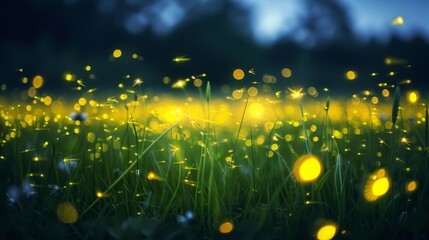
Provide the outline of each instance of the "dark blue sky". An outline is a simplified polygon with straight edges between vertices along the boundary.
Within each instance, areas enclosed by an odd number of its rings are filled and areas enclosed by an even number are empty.
[[[159,89],[164,75],[174,79],[205,73],[215,88],[227,83],[232,85],[231,73],[234,68],[255,69],[257,74],[250,81],[260,81],[263,74],[267,73],[279,76],[282,68],[290,67],[294,76],[278,88],[296,85],[325,87],[352,90],[356,88],[373,88],[377,82],[369,76],[372,72],[379,72],[382,77],[390,71],[401,72],[394,81],[401,81],[409,77],[424,87],[429,76],[427,63],[429,31],[428,1],[422,0],[357,1],[349,0],[270,0],[266,1],[250,0],[227,0],[223,1],[195,0],[182,1],[96,0],[92,1],[74,0],[52,1],[6,0],[0,11],[2,35],[0,42],[1,57],[0,82],[13,87],[23,74],[30,76],[41,74],[46,77],[46,88],[64,87],[63,74],[69,72],[85,78],[84,66],[91,65],[97,79],[87,84],[108,88],[114,86],[128,74],[145,80],[144,86]],[[413,68],[401,66],[385,66],[384,61],[387,56],[402,59]],[[350,69],[358,71],[361,83],[344,82],[344,73]],[[108,59],[112,51],[118,48],[123,50],[125,56],[115,62]],[[192,58],[190,62],[178,64],[171,61],[174,57],[183,55]],[[130,57],[132,53],[137,53],[144,61],[136,61]],[[16,72],[17,68],[24,68],[24,73]]]

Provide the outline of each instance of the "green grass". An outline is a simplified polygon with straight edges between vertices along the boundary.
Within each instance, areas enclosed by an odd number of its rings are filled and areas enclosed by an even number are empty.
[[[205,239],[301,239],[316,238],[318,229],[329,222],[338,227],[334,237],[347,239],[418,238],[428,234],[428,156],[427,149],[428,129],[426,105],[399,102],[399,89],[392,98],[379,96],[380,103],[370,102],[364,96],[347,98],[300,96],[297,100],[287,96],[279,98],[269,95],[265,97],[245,95],[242,99],[226,99],[214,96],[207,81],[205,96],[199,88],[199,98],[177,97],[173,100],[160,99],[129,91],[127,96],[133,96],[133,101],[127,98],[90,103],[87,95],[87,103],[79,106],[61,103],[61,97],[47,105],[40,97],[26,102],[2,104],[0,126],[1,151],[0,155],[2,220],[0,228],[5,238],[122,238],[173,239],[178,238]],[[316,155],[321,161],[323,172],[315,181],[301,183],[294,176],[294,163],[300,157],[307,154]],[[366,186],[372,173],[380,169],[385,169],[390,183],[388,191],[372,203],[365,199]],[[60,203],[70,203],[78,218],[66,224],[57,212]],[[67,115],[78,108],[90,115],[86,121],[75,121]],[[230,221],[234,227],[231,233],[223,234],[219,231],[220,224]],[[416,190],[408,192],[404,189],[409,181],[417,181]]]

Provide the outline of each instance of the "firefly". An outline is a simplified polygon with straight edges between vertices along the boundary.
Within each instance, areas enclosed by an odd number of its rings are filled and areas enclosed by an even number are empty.
[[[186,62],[191,60],[191,59],[185,56],[178,56],[180,57],[176,57],[172,59],[173,62],[180,63]]]
[[[142,84],[143,82],[140,78],[136,78],[133,83],[132,87],[134,87],[134,86]]]

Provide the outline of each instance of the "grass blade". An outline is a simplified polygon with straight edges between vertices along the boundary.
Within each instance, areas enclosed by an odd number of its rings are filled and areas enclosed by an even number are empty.
[[[183,121],[185,119],[183,119],[177,122],[166,130],[153,141],[137,158],[137,160],[130,164],[130,166],[113,182],[103,193],[104,196],[107,193],[123,179],[133,168],[137,163],[139,159],[141,159],[161,138],[169,132],[175,127]],[[82,216],[87,212],[98,202],[100,198],[97,198],[97,199],[93,201],[86,210],[82,212],[81,216]]]
[[[392,110],[392,120],[393,126],[395,126],[397,119],[399,110],[400,98],[400,88],[398,87],[397,86],[394,95]]]

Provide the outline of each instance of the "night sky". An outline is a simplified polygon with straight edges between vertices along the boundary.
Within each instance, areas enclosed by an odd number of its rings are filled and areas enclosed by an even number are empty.
[[[410,78],[414,83],[404,88],[417,88],[427,92],[429,44],[429,31],[424,26],[429,20],[423,10],[429,6],[427,1],[406,1],[405,5],[396,1],[362,1],[360,5],[348,0],[334,1],[257,1],[249,0],[207,1],[201,0],[179,1],[143,1],[129,0],[125,1],[103,0],[94,1],[72,0],[55,1],[11,0],[3,2],[0,11],[2,36],[0,40],[1,61],[0,68],[0,84],[6,84],[8,91],[25,87],[20,83],[21,77],[39,74],[45,77],[44,89],[48,91],[68,90],[70,86],[63,78],[64,73],[71,73],[82,79],[88,86],[107,91],[113,89],[121,82],[131,86],[134,78],[140,78],[144,81],[142,88],[154,91],[161,91],[172,88],[162,83],[163,77],[168,76],[173,80],[206,73],[215,91],[220,89],[222,85],[240,85],[247,84],[233,80],[231,73],[236,67],[245,70],[255,69],[256,75],[248,75],[246,82],[260,81],[265,73],[277,76],[279,80],[276,88],[284,89],[297,86],[308,87],[312,86],[329,88],[334,93],[351,93],[369,89],[376,90],[378,82],[391,82],[395,84]],[[358,72],[358,78],[354,81],[346,81],[344,75],[348,69]],[[282,80],[281,69],[286,67],[292,70],[292,78]],[[399,59],[402,64],[386,65],[384,61],[388,57]],[[176,63],[171,60],[178,56],[187,56],[191,61]],[[114,60],[111,55],[114,49],[122,49],[122,57]],[[89,79],[89,73],[83,68],[91,65],[95,79]],[[132,53],[138,54],[139,58],[133,60]],[[392,70],[396,73],[394,77],[388,75]],[[378,73],[374,78],[370,73]]]

